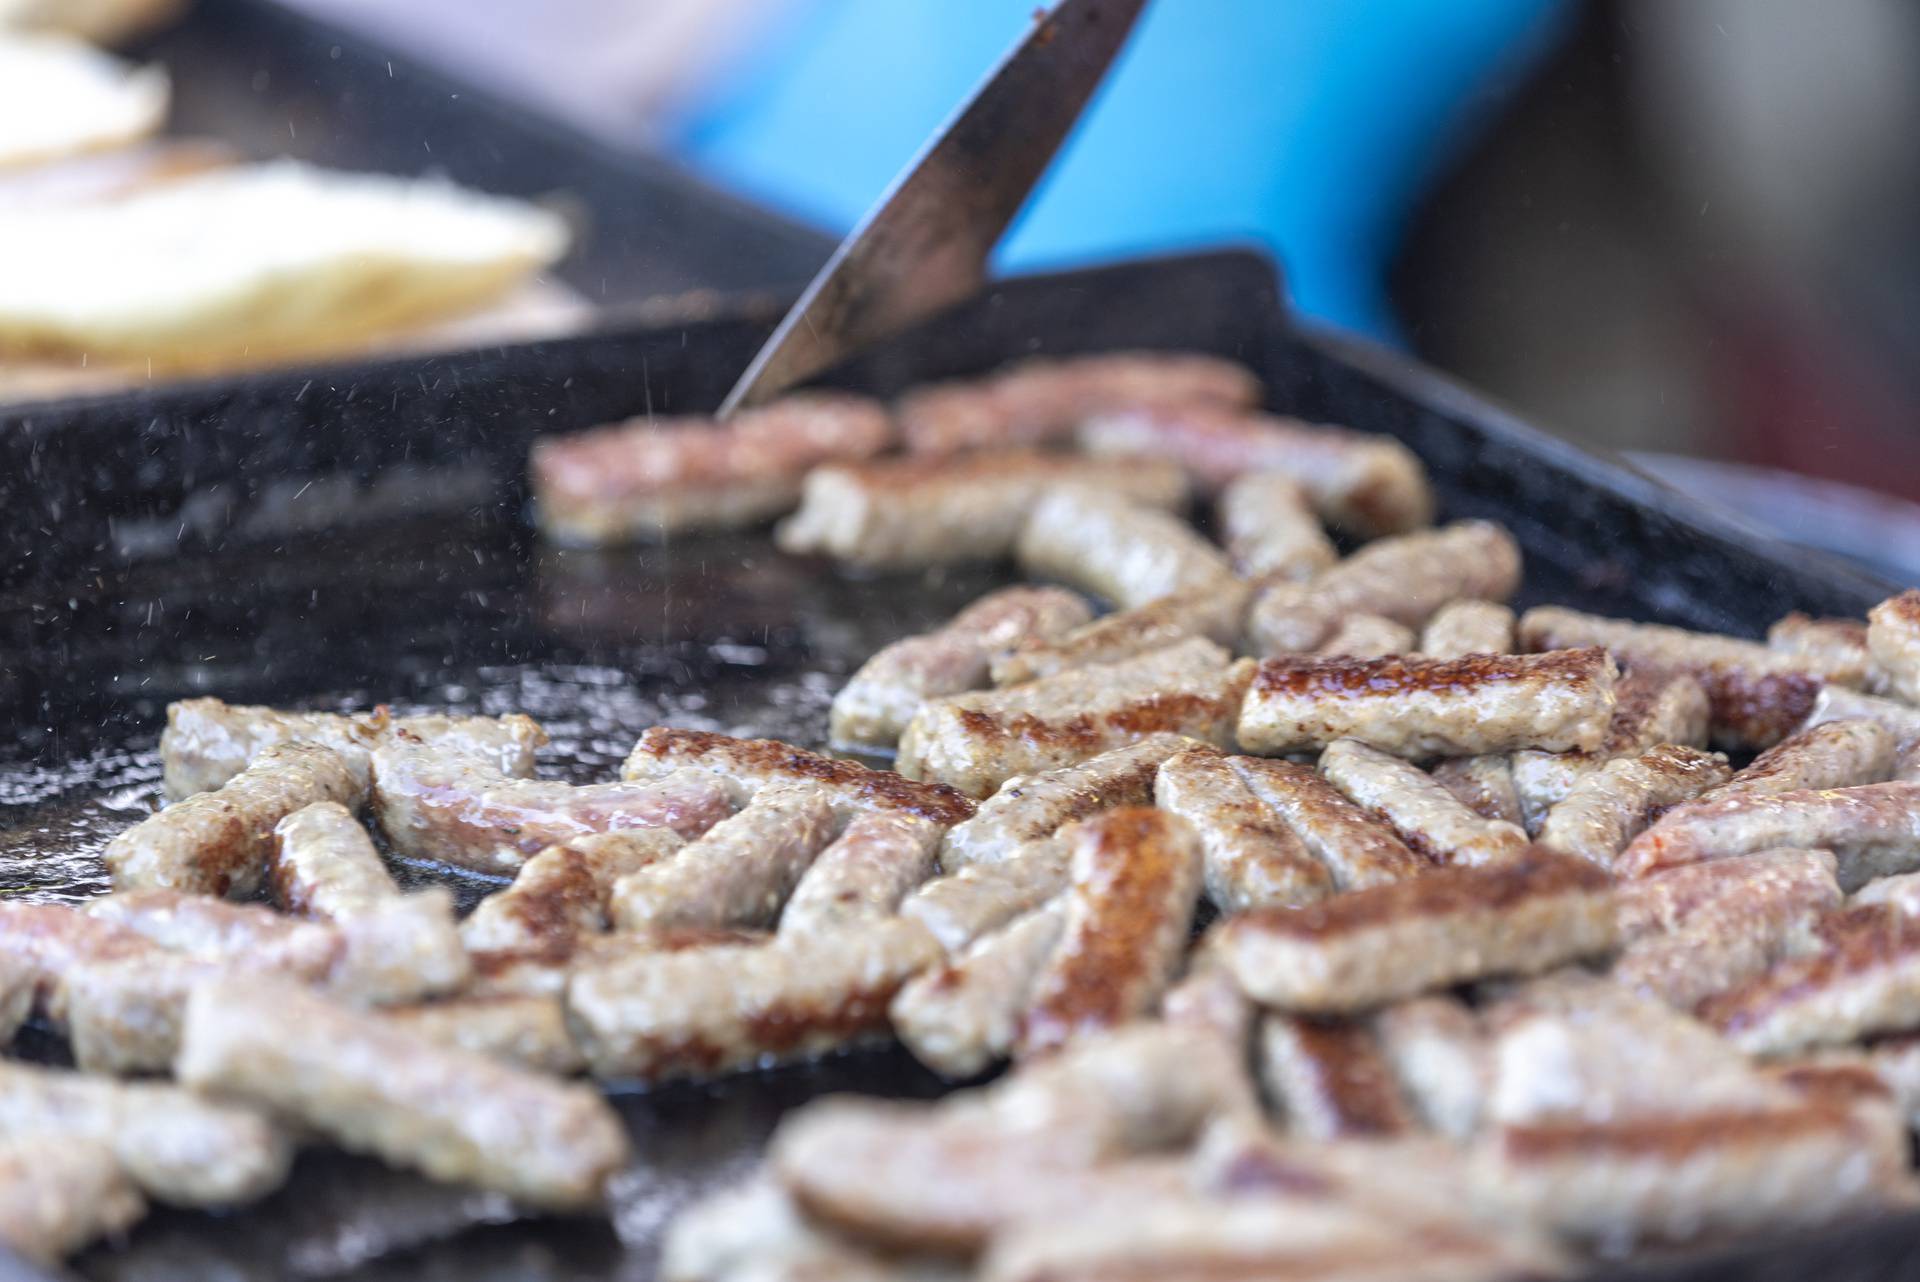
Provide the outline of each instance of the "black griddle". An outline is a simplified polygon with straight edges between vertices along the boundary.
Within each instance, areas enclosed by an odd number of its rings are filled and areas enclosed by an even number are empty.
[[[630,413],[710,408],[769,328],[778,308],[756,304],[685,323],[621,328],[559,342],[257,376],[48,405],[0,420],[0,546],[9,577],[0,590],[0,710],[19,733],[0,753],[0,886],[26,897],[73,900],[103,889],[97,848],[158,798],[157,732],[168,700],[197,694],[316,707],[423,706],[533,713],[555,737],[542,770],[576,780],[611,777],[639,730],[661,721],[820,745],[832,691],[879,644],[938,623],[971,597],[1010,580],[1005,566],[864,578],[774,552],[764,534],[693,538],[612,552],[545,549],[525,520],[524,457],[530,439]],[[1628,470],[1552,440],[1433,374],[1377,347],[1290,324],[1272,264],[1255,253],[1228,251],[1015,280],[828,376],[827,383],[888,394],[927,379],[982,372],[1014,357],[1142,347],[1199,349],[1242,360],[1266,377],[1275,409],[1401,437],[1430,464],[1446,516],[1503,520],[1527,553],[1522,604],[1554,600],[1602,612],[1754,635],[1787,610],[1856,615],[1891,589],[1841,564],[1776,542]],[[303,1156],[290,1186],[263,1205],[221,1217],[168,1211],[74,1263],[85,1278],[649,1278],[660,1228],[679,1205],[749,1166],[783,1111],[829,1090],[930,1097],[942,1086],[896,1050],[615,1097],[635,1133],[639,1162],[619,1180],[609,1220],[521,1220],[500,1199],[442,1187],[332,1152]],[[1662,1277],[1896,1276],[1920,1247],[1920,1219],[1663,1265]],[[403,868],[408,879],[450,881],[470,900],[494,884],[438,868]],[[27,1050],[57,1058],[59,1044],[42,1036]]]

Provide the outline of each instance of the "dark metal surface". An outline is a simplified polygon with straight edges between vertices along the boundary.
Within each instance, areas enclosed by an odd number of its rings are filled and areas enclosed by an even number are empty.
[[[1146,0],[1060,0],[1050,11],[1036,15],[1032,28],[940,129],[837,250],[747,368],[719,407],[722,416],[765,401],[877,340],[977,294],[986,281],[986,261],[1075,123],[1129,34]]]
[[[0,477],[31,466],[33,483],[0,508],[0,564],[45,557],[0,590],[0,654],[11,689],[0,712],[21,734],[0,752],[0,887],[59,899],[99,887],[98,845],[157,798],[156,730],[166,701],[189,693],[324,706],[380,701],[533,712],[555,733],[542,770],[572,779],[610,776],[640,728],[660,720],[818,743],[837,682],[880,643],[931,624],[1007,575],[998,569],[861,579],[780,555],[756,534],[605,553],[543,551],[524,524],[521,470],[531,437],[646,408],[706,409],[767,331],[770,314],[542,345],[73,404],[0,428]],[[1269,379],[1276,408],[1401,436],[1432,465],[1446,515],[1494,516],[1512,526],[1528,557],[1524,598],[1753,634],[1786,609],[1858,613],[1885,585],[1768,541],[1634,474],[1545,439],[1452,385],[1374,348],[1286,327],[1271,266],[1255,255],[1224,253],[1005,283],[984,299],[877,350],[829,381],[888,394],[923,379],[984,371],[1013,356],[1132,347],[1187,347],[1242,359]],[[75,1262],[87,1278],[274,1277],[640,1279],[650,1275],[659,1228],[680,1204],[750,1164],[782,1111],[829,1088],[924,1096],[938,1086],[897,1052],[874,1052],[803,1067],[618,1098],[640,1152],[605,1221],[521,1221],[496,1199],[434,1187],[341,1155],[312,1154],[269,1204],[221,1217],[170,1211]],[[1766,1268],[1847,1278],[1893,1277],[1920,1244],[1920,1225],[1904,1224],[1767,1248]],[[1684,1262],[1660,1277],[1746,1277],[1750,1258]]]

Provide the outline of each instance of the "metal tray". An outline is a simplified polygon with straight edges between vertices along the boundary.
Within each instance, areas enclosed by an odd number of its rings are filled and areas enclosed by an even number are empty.
[[[832,690],[878,643],[931,625],[1007,576],[994,568],[864,579],[775,553],[762,535],[693,539],[612,553],[543,550],[524,521],[523,457],[531,437],[641,410],[709,408],[767,330],[773,313],[758,311],[525,347],[244,379],[42,407],[26,422],[0,422],[0,477],[27,478],[0,507],[1,710],[22,733],[0,756],[0,886],[18,895],[71,899],[102,888],[96,849],[157,796],[156,732],[166,702],[189,693],[320,706],[389,702],[531,712],[555,735],[547,771],[577,780],[610,775],[640,729],[659,720],[819,743]],[[1753,634],[1786,610],[1858,614],[1887,586],[1816,555],[1786,548],[1632,472],[1544,437],[1438,377],[1377,348],[1288,325],[1272,264],[1252,253],[1224,252],[1011,281],[828,378],[884,394],[925,379],[983,371],[1016,356],[1133,347],[1192,348],[1242,359],[1268,379],[1275,408],[1401,437],[1429,462],[1447,514],[1504,520],[1527,552],[1526,602],[1560,600],[1611,613]],[[686,1199],[745,1168],[784,1109],[831,1089],[926,1096],[941,1088],[897,1051],[617,1097],[636,1135],[639,1163],[620,1179],[609,1221],[515,1221],[500,1200],[441,1188],[332,1153],[303,1157],[291,1186],[264,1205],[220,1217],[169,1211],[74,1262],[80,1275],[103,1279],[321,1276],[597,1279],[650,1277],[658,1229]],[[1678,1262],[1661,1276],[1752,1277],[1754,1265],[1851,1277],[1889,1276],[1920,1244],[1920,1225],[1899,1222],[1723,1258]],[[479,894],[480,879],[412,868]]]

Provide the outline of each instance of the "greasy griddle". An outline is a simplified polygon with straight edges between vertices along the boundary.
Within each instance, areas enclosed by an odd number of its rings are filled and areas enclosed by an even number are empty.
[[[194,693],[303,706],[433,706],[533,713],[555,735],[542,771],[579,780],[610,777],[638,731],[657,720],[820,744],[832,690],[881,643],[939,622],[974,595],[1011,580],[1006,568],[861,578],[776,553],[762,534],[678,540],[666,547],[588,553],[541,548],[524,518],[524,455],[531,437],[641,410],[710,407],[767,329],[772,312],[753,310],[685,326],[619,331],[558,343],[248,379],[40,408],[28,424],[0,419],[0,476],[34,478],[0,507],[0,561],[14,577],[0,589],[0,713],[24,730],[17,748],[0,750],[0,886],[30,898],[75,898],[101,889],[98,847],[157,798],[156,737],[165,703]],[[980,302],[904,337],[828,381],[885,394],[926,379],[979,372],[1019,355],[1183,346],[1241,359],[1268,379],[1275,408],[1401,437],[1430,463],[1447,517],[1488,516],[1511,527],[1528,556],[1523,602],[1559,601],[1603,612],[1752,634],[1788,609],[1859,614],[1885,586],[1702,511],[1650,481],[1540,436],[1427,372],[1373,348],[1288,327],[1272,266],[1254,254],[1222,253],[1011,282]],[[928,1096],[940,1086],[898,1050],[618,1097],[641,1158],[618,1182],[610,1221],[517,1220],[501,1199],[442,1188],[331,1152],[304,1156],[283,1194],[227,1217],[166,1211],[74,1264],[83,1277],[648,1278],[659,1227],[688,1198],[750,1165],[782,1111],[832,1089]],[[1920,1224],[1894,1223],[1768,1251],[1766,1267],[1838,1277],[1892,1276],[1920,1242]],[[1670,1266],[1686,1277],[1756,1276],[1750,1261],[1693,1258]],[[487,889],[482,879],[415,867],[407,876],[451,880],[470,896]]]

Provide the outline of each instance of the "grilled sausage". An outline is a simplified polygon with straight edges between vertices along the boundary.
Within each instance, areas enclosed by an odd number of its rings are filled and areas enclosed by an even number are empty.
[[[244,898],[260,887],[272,855],[272,831],[278,820],[306,805],[326,799],[357,807],[368,794],[368,757],[357,749],[336,750],[307,743],[284,743],[263,750],[246,769],[215,791],[197,794],[170,806],[109,841],[103,855],[117,889],[159,888]]]
[[[1920,923],[1885,905],[1870,905],[1844,910],[1821,925],[1826,945],[1814,955],[1787,958],[1746,983],[1708,999],[1699,1009],[1700,1016],[1741,1049],[1755,1055],[1779,1056],[1816,1046],[1845,1044],[1874,1033],[1900,1031],[1920,1026]]]
[[[1578,779],[1615,759],[1633,756],[1664,743],[1703,748],[1708,740],[1709,706],[1705,690],[1692,677],[1635,670],[1625,674],[1615,683],[1616,704],[1602,743],[1591,751],[1546,752],[1526,749],[1512,754],[1513,780],[1527,830],[1536,834],[1549,809],[1567,796]]]
[[[1129,745],[1098,754],[1076,765],[1008,779],[977,808],[973,818],[950,829],[943,842],[942,863],[949,871],[1002,860],[1032,841],[1049,836],[1063,824],[1115,807],[1151,804],[1157,773],[1163,761],[1195,745],[1196,741],[1174,734],[1153,734]]]
[[[1073,851],[1061,941],[1037,978],[1019,1030],[1015,1053],[1024,1057],[1055,1050],[1073,1040],[1145,1014],[1154,1008],[1172,978],[1190,927],[1201,880],[1201,851],[1197,836],[1181,819],[1157,810],[1129,807],[1078,822],[1060,834]]]
[[[1307,1139],[1324,1140],[1355,1136],[1391,1136],[1411,1130],[1414,1119],[1369,1025],[1357,1021],[1307,1019],[1275,1012],[1262,1019],[1259,1038],[1260,1079],[1282,1113],[1288,1133]]]
[[[333,924],[344,944],[328,982],[334,992],[357,1000],[377,1003],[415,1000],[461,987],[469,975],[468,959],[455,922],[451,893],[441,886],[403,894],[366,832],[346,809],[332,803],[317,803],[283,818],[275,829],[275,853],[271,879],[276,898],[286,908]]]
[[[1163,762],[1155,782],[1155,804],[1186,821],[1199,836],[1203,853],[1204,884],[1210,901],[1225,915],[1268,904],[1295,904],[1313,902],[1335,892],[1334,877],[1282,817],[1259,800],[1229,760],[1217,749],[1198,745]]]
[[[247,768],[265,749],[298,740],[337,749],[372,749],[396,728],[446,748],[488,760],[502,773],[516,778],[533,775],[535,749],[547,741],[539,724],[519,714],[498,717],[427,715],[395,717],[383,706],[361,714],[285,712],[265,707],[228,704],[211,697],[170,703],[160,746],[167,795],[175,799],[220,787]]]
[[[1677,868],[1626,884],[1619,894],[1618,915],[1625,944],[1610,973],[1615,984],[1659,1000],[1678,1010],[1692,1011],[1709,998],[1756,978],[1772,964],[1815,948],[1818,922],[1844,898],[1834,875],[1834,859],[1828,852],[1785,850]]]
[[[1435,505],[1422,462],[1399,442],[1377,435],[1194,404],[1177,407],[1140,407],[1091,419],[1077,433],[1081,448],[1102,456],[1175,459],[1205,491],[1217,492],[1242,475],[1256,472],[1279,473],[1299,483],[1325,522],[1362,538],[1401,533],[1431,524]]]
[[[393,1007],[380,1011],[378,1019],[433,1042],[480,1054],[530,1071],[563,1076],[583,1071],[584,1061],[566,1025],[564,1003],[557,995],[507,995],[463,996],[417,1005]]]
[[[828,932],[849,924],[892,916],[904,898],[935,871],[942,831],[928,820],[906,813],[870,813],[854,817],[839,837],[817,856],[800,879],[779,917],[779,930],[784,934]]]
[[[898,1037],[921,1063],[950,1078],[972,1077],[1010,1055],[1038,975],[1060,943],[1066,917],[1065,902],[1057,898],[970,943],[959,955],[920,974],[903,986],[888,1009]]]
[[[253,1201],[280,1186],[287,1174],[293,1150],[287,1136],[260,1115],[245,1108],[205,1100],[171,1085],[121,1082],[48,1067],[0,1063],[0,1144],[47,1137],[104,1145],[144,1192],[157,1199],[181,1206],[224,1206]]]
[[[1413,652],[1417,640],[1412,630],[1390,619],[1370,614],[1355,614],[1346,617],[1316,649],[1315,654],[1326,657],[1374,658]]]
[[[1636,877],[1681,864],[1781,848],[1831,849],[1839,861],[1839,881],[1843,888],[1854,889],[1874,877],[1920,868],[1920,783],[1890,782],[1838,789],[1801,791],[1696,802],[1667,816],[1629,844],[1614,865],[1621,876]]]
[[[1431,995],[1397,1003],[1381,1010],[1372,1023],[1379,1047],[1400,1088],[1425,1125],[1454,1140],[1465,1140],[1480,1127],[1492,1074],[1490,1041],[1475,1012],[1452,995]]]
[[[125,926],[94,917],[68,905],[0,901],[0,957],[5,957],[8,978],[6,1005],[10,1016],[18,1008],[21,983],[28,985],[32,999],[42,1004],[57,1023],[65,1020],[65,983],[84,968],[124,960],[146,961],[166,956],[166,950],[149,938]]]
[[[1310,852],[1331,871],[1337,889],[1345,891],[1383,884],[1427,872],[1434,864],[1410,849],[1389,826],[1360,809],[1316,771],[1296,763],[1236,757],[1229,762],[1260,801],[1273,809],[1291,826]]]
[[[233,903],[208,896],[169,890],[120,891],[87,901],[84,912],[141,934],[167,950],[208,960],[244,960],[248,965],[314,979],[324,977],[336,965],[344,945],[339,933],[325,925],[286,917],[263,905]]]
[[[634,930],[681,926],[770,926],[812,860],[833,838],[837,824],[831,803],[818,792],[790,786],[764,789],[738,814],[723,821],[665,861],[651,864],[618,879],[609,900],[612,919],[620,929]]]
[[[1168,990],[1162,1004],[1162,1018],[1168,1026],[1211,1033],[1224,1045],[1238,1051],[1248,1046],[1257,1010],[1227,968],[1221,963],[1205,939],[1190,960],[1187,973]]]
[[[1084,486],[1062,486],[1041,497],[1022,529],[1015,551],[1021,568],[1030,576],[1062,581],[1125,608],[1139,607],[1177,592],[1220,587],[1236,581],[1226,557],[1177,516],[1107,491]]]
[[[1614,664],[1603,650],[1588,649],[1519,656],[1472,656],[1452,661],[1402,657],[1368,660],[1283,658],[1263,660],[1241,710],[1237,739],[1245,751],[1274,754],[1323,748],[1337,739],[1349,738],[1403,756],[1476,755],[1530,747],[1551,750],[1595,747],[1604,736],[1613,705]]]
[[[1409,763],[1351,739],[1337,739],[1323,753],[1319,764],[1325,777],[1357,805],[1390,824],[1410,848],[1437,863],[1458,866],[1481,866],[1511,862],[1526,853],[1526,833],[1510,823],[1486,820],[1464,806],[1434,778]]]
[[[1217,502],[1217,514],[1224,544],[1235,569],[1246,578],[1297,581],[1308,581],[1338,561],[1338,554],[1325,533],[1304,489],[1293,479],[1279,472],[1255,472],[1238,477],[1226,486]]]
[[[1115,663],[1198,636],[1230,648],[1239,638],[1250,587],[1237,581],[1219,581],[1171,594],[1137,607],[1116,611],[1052,641],[1038,642],[1014,649],[993,659],[991,670],[995,686],[1008,686],[1095,664]]]
[[[1609,870],[1618,855],[1656,816],[1726,782],[1732,774],[1723,756],[1676,745],[1661,745],[1637,757],[1618,759],[1579,779],[1567,797],[1549,810],[1539,833],[1540,844],[1584,859]]]
[[[1527,650],[1550,650],[1578,646],[1603,646],[1628,669],[1693,676],[1708,694],[1712,742],[1727,748],[1766,748],[1788,736],[1809,713],[1829,670],[1815,658],[1776,652],[1756,642],[1660,625],[1632,623],[1545,605],[1525,612],[1519,624],[1519,644]]]
[[[1429,773],[1460,803],[1482,818],[1524,827],[1523,812],[1514,778],[1512,759],[1510,754],[1488,754],[1479,756],[1446,758],[1437,763]]]
[[[1830,682],[1851,688],[1876,689],[1883,679],[1872,659],[1868,643],[1868,624],[1858,619],[1816,618],[1795,611],[1783,617],[1768,628],[1767,647],[1785,654],[1801,656],[1815,661]]]
[[[1871,720],[1885,728],[1894,737],[1897,754],[1905,754],[1920,742],[1920,708],[1830,684],[1822,689],[1806,722],[1806,729],[1838,721],[1861,719]]]
[[[122,1233],[146,1215],[146,1203],[109,1148],[99,1142],[49,1136],[0,1144],[0,1242],[21,1256],[51,1266],[94,1240]]]
[[[928,700],[988,685],[990,662],[1001,652],[1029,644],[1046,644],[1087,622],[1092,614],[1085,601],[1073,593],[1053,588],[1014,587],[994,592],[973,603],[940,629],[890,644],[868,660],[834,698],[829,731],[835,745],[892,748],[917,709]]]
[[[1269,655],[1312,650],[1333,633],[1343,619],[1357,613],[1375,614],[1417,629],[1442,607],[1462,597],[1504,601],[1518,588],[1521,554],[1508,532],[1487,522],[1470,521],[1372,543],[1305,584],[1272,584],[1255,601],[1248,617],[1248,633],[1258,652]]]
[[[923,706],[901,740],[898,768],[909,778],[935,780],[974,796],[985,796],[1014,776],[1077,764],[1163,731],[1216,743],[1226,742],[1254,667],[1251,661],[1233,662],[1220,646],[1195,638],[1130,660],[1077,670],[1002,690],[954,696]]]
[[[536,439],[528,458],[536,521],[546,536],[562,543],[593,546],[656,538],[681,531],[746,527],[794,507],[804,476],[814,465],[834,460],[857,460],[879,453],[893,441],[892,420],[878,403],[847,394],[811,392],[791,395],[764,407],[745,411],[725,423],[700,418],[658,419],[647,416],[568,435]]]
[[[393,848],[402,855],[495,873],[515,873],[532,854],[575,837],[622,829],[664,827],[688,838],[699,836],[735,810],[740,790],[713,772],[691,770],[656,783],[621,782],[577,786],[556,781],[508,779],[477,759],[447,752],[400,731],[374,751],[374,810]]]
[[[793,783],[820,792],[842,811],[906,811],[948,828],[972,816],[973,802],[950,787],[909,780],[894,772],[878,770],[800,749],[775,740],[742,739],[701,731],[656,726],[644,732],[623,765],[623,778],[632,781],[660,781],[689,766],[719,774],[750,793],[772,783]]]
[[[1065,843],[1053,838],[1042,838],[1024,843],[1001,859],[962,866],[959,871],[929,881],[906,898],[899,913],[926,926],[949,955],[1052,898],[1068,885],[1070,853]]]
[[[1108,490],[1155,508],[1178,510],[1187,504],[1188,485],[1180,469],[1169,463],[1093,459],[1006,450],[952,459],[913,458],[820,467],[807,474],[799,510],[777,528],[776,543],[786,553],[815,554],[869,569],[904,569],[1004,559],[1011,556],[1033,505],[1055,487],[1072,484]]]
[[[596,1092],[514,1069],[486,1056],[447,1047],[392,1024],[375,1021],[287,984],[259,978],[230,977],[196,987],[189,1001],[175,1074],[187,1086],[256,1103],[311,1127],[349,1150],[373,1153],[392,1164],[416,1168],[437,1179],[464,1182],[543,1206],[574,1210],[599,1203],[605,1180],[628,1159],[627,1138],[618,1118]]]
[[[1247,992],[1267,1005],[1308,1014],[1354,1012],[1469,980],[1498,975],[1536,973],[1578,958],[1606,952],[1614,943],[1615,929],[1607,875],[1581,861],[1537,850],[1519,862],[1489,868],[1441,868],[1420,877],[1341,895],[1307,907],[1258,910],[1227,921],[1217,932],[1223,959]]]
[[[460,936],[466,947],[478,951],[522,951],[563,958],[571,953],[577,939],[609,929],[609,903],[615,884],[624,876],[673,858],[687,843],[668,828],[636,829],[578,837],[543,850],[524,864],[510,887],[483,898],[461,925]]]
[[[1082,421],[1099,414],[1142,404],[1246,406],[1257,404],[1263,391],[1257,378],[1237,364],[1204,354],[1140,351],[1060,359],[1034,358],[982,378],[926,385],[907,393],[896,406],[907,448],[913,453],[939,455],[1017,445],[1042,445],[1071,434]]]
[[[803,935],[760,946],[725,946],[639,954],[607,966],[590,966],[576,972],[567,988],[568,1020],[591,1071],[602,1078],[633,1078],[650,1082],[708,1076],[754,1064],[807,1058],[886,1031],[888,1004],[907,979],[940,959],[940,946],[918,922],[897,919],[859,924],[829,935]]]
[[[1712,789],[1701,799],[1719,801],[1738,796],[1762,796],[1808,789],[1827,789],[1886,781],[1894,766],[1895,738],[1885,727],[1867,718],[1826,722],[1801,731],[1766,750],[1724,784]]]
[[[1496,602],[1469,598],[1452,602],[1442,607],[1430,617],[1421,635],[1419,652],[1433,658],[1455,658],[1476,653],[1507,653],[1512,650],[1516,617],[1512,609]]]
[[[1920,703],[1920,591],[1911,589],[1876,605],[1869,613],[1866,643],[1875,667],[1890,694],[1909,703]]]

